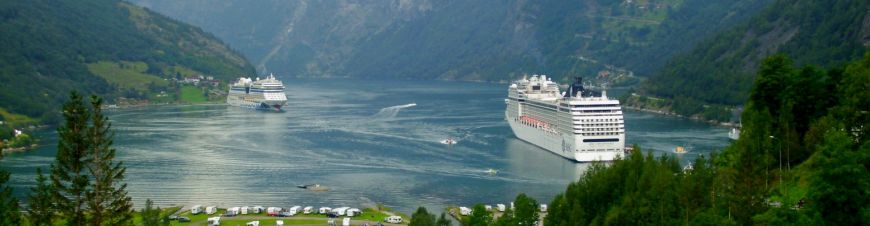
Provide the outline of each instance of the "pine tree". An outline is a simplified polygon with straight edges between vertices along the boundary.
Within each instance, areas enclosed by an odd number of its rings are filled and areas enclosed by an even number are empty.
[[[153,201],[147,198],[145,208],[141,211],[142,223],[145,226],[158,226],[160,222],[160,210],[159,208],[155,209],[153,207]]]
[[[81,97],[78,93],[72,91],[69,102],[64,104],[62,114],[66,122],[58,128],[59,141],[55,163],[51,165],[51,174],[50,179],[55,190],[53,196],[59,212],[65,219],[67,225],[82,226],[86,224],[86,202],[85,198],[89,183],[89,176],[86,167],[86,158],[90,147],[87,135],[89,114]]]
[[[31,193],[28,198],[29,200],[28,218],[31,225],[37,226],[46,225],[53,225],[53,220],[56,214],[52,198],[54,191],[54,189],[42,172],[42,168],[37,168],[37,176],[36,180],[37,184],[35,188],[31,188]]]
[[[409,226],[433,226],[435,225],[436,219],[434,215],[429,213],[425,207],[419,207],[416,212],[412,214],[412,217],[409,223]]]
[[[10,173],[2,170],[0,170],[0,226],[13,225],[20,225],[20,215],[19,211],[18,200],[12,196],[11,192],[11,188],[6,185],[10,177]],[[2,150],[0,150],[0,159],[2,159]]]
[[[513,214],[514,220],[513,218],[514,225],[535,225],[534,223],[539,220],[538,207],[537,201],[521,192],[516,198],[514,202],[516,207]]]
[[[91,125],[87,131],[88,140],[90,149],[86,167],[94,180],[89,190],[86,194],[90,217],[91,225],[126,225],[131,223],[133,216],[132,202],[126,191],[127,184],[123,183],[125,168],[121,162],[114,163],[115,149],[111,147],[113,142],[113,134],[110,130],[111,125],[101,111],[102,99],[94,95],[91,99]]]
[[[452,226],[452,222],[448,219],[446,217],[446,213],[444,212],[442,212],[435,225],[438,226]]]

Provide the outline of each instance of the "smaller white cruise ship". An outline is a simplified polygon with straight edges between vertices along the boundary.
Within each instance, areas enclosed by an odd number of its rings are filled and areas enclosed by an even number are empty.
[[[283,83],[270,74],[270,76],[264,79],[257,78],[253,79],[244,77],[239,78],[235,83],[231,84],[227,98],[227,102],[229,105],[252,109],[282,111],[282,107],[286,104],[287,98],[284,89]]]

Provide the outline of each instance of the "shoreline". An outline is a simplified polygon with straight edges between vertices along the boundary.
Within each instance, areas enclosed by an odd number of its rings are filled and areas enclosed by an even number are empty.
[[[24,152],[28,151],[33,150],[39,147],[39,145],[35,143],[29,146],[24,147],[6,148],[2,149],[2,155]]]
[[[655,114],[674,117],[683,118],[688,119],[693,121],[702,122],[716,126],[732,128],[735,127],[735,123],[727,122],[721,122],[714,120],[705,120],[698,117],[689,117],[675,113],[675,112],[660,110],[662,109],[652,109],[634,106],[627,105],[622,106],[627,109],[637,111]]]

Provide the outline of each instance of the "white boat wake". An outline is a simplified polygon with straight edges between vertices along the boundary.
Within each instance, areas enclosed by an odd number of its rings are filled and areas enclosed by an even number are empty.
[[[416,106],[416,103],[409,103],[411,104],[400,105],[388,107],[382,109],[377,113],[372,117],[383,119],[396,117],[400,110]]]

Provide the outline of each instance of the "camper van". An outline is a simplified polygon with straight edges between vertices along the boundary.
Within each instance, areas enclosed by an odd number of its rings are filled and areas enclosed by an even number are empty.
[[[300,211],[302,207],[300,206],[294,206],[289,209],[289,212],[291,216],[296,215]]]
[[[307,206],[303,208],[303,214],[311,214],[313,210],[313,207],[311,206]]]
[[[386,218],[385,219],[384,221],[388,223],[398,224],[402,223],[403,220],[401,216],[390,216]]]
[[[202,206],[200,205],[196,205],[192,207],[190,211],[191,211],[191,214],[196,215],[202,213]]]
[[[216,226],[220,225],[220,217],[210,217],[212,218],[207,218],[207,224],[210,226]]]
[[[351,217],[359,215],[362,213],[359,208],[351,208],[346,211],[346,216]]]
[[[460,207],[460,213],[462,216],[466,216],[471,215],[472,211],[470,208],[464,207]]]
[[[245,215],[249,213],[250,209],[250,207],[246,206],[244,206],[240,208],[240,214]]]
[[[492,211],[492,206],[490,205],[486,205],[484,206],[486,211]]]
[[[227,210],[225,214],[227,216],[234,216],[240,214],[240,207],[234,207],[227,209]]]
[[[269,207],[266,209],[266,213],[270,216],[278,216],[278,215],[282,210],[282,208],[278,207]]]
[[[259,226],[259,221],[252,221],[247,223],[246,222],[246,226]]]
[[[346,211],[350,208],[348,207],[339,207],[341,208],[336,208],[332,210],[332,212],[339,216],[343,216],[346,215]]]
[[[266,209],[262,206],[254,206],[251,210],[253,214],[258,214],[264,211]]]
[[[277,220],[276,223],[277,226],[284,226],[284,224],[283,220]]]
[[[331,212],[332,209],[329,207],[320,207],[318,213],[321,214],[326,214],[330,212]]]
[[[545,204],[541,204],[540,207],[540,212],[547,212],[548,206]]]
[[[205,208],[205,213],[209,215],[215,214],[217,212],[217,208],[214,206],[209,206]]]
[[[504,212],[506,210],[506,206],[503,204],[497,204],[497,210],[500,212]]]
[[[344,218],[342,222],[342,226],[350,226],[351,218]]]

